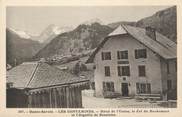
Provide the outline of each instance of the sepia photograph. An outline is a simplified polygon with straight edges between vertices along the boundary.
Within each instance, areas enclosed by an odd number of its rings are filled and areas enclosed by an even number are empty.
[[[160,5],[127,6],[118,6],[6,6],[6,90],[6,108],[97,108],[177,108],[178,101],[177,94],[177,6],[173,5]]]

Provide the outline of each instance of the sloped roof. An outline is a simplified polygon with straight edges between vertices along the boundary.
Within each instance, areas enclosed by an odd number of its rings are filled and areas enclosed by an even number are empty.
[[[53,67],[45,63],[39,62],[31,62],[29,63],[24,63],[12,69],[7,72],[7,82],[13,82],[13,87],[18,88],[33,88],[48,87],[57,85],[72,84],[70,83],[83,82],[89,80],[86,78],[79,77],[70,73],[71,72],[63,71],[55,67]]]
[[[117,28],[112,32],[103,40],[92,54],[88,59],[86,63],[92,63],[96,54],[105,43],[110,37],[117,36],[124,34],[128,34],[130,35],[143,44],[156,53],[165,59],[170,59],[177,58],[177,44],[161,34],[157,32],[156,33],[156,40],[154,40],[145,34],[145,29],[137,27],[135,27],[127,25],[122,25]]]
[[[11,69],[12,70],[7,71],[7,82],[13,82],[13,86],[16,87],[23,88],[27,86],[34,72],[36,67],[37,67],[37,63],[33,63],[34,62],[30,63],[24,63]]]
[[[145,29],[140,28],[136,27],[128,26],[123,26],[128,33],[136,39],[152,50],[158,54],[162,57],[166,59],[170,59],[178,57],[177,56],[177,47],[176,43],[172,41],[166,37],[161,34],[157,32],[156,33],[156,40],[152,39],[148,36],[145,33]]]
[[[120,25],[115,29],[115,30],[108,35],[109,36],[113,36],[122,34],[126,34],[127,33],[125,29]]]

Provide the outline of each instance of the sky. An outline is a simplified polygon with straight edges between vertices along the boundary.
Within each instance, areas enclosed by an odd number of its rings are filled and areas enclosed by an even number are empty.
[[[141,19],[152,15],[156,12],[164,9],[169,7],[171,6],[81,6],[83,7],[77,6],[46,6],[33,6],[35,7],[27,6],[20,6],[16,7],[14,6],[10,6],[12,7],[7,7],[6,12],[6,24],[8,28],[12,28],[17,30],[21,30],[26,32],[31,35],[38,35],[47,27],[52,24],[54,24],[57,26],[64,27],[66,26],[71,27],[75,27],[84,22],[93,19],[99,19],[105,24],[106,24],[119,21],[136,21]]]

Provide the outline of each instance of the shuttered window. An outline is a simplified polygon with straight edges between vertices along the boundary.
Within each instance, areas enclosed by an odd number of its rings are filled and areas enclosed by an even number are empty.
[[[151,84],[149,83],[136,83],[136,89],[138,94],[142,94],[140,93],[145,94],[150,94],[151,92]]]
[[[125,51],[117,51],[117,58],[120,59],[128,59],[128,51],[127,50]]]
[[[128,66],[118,66],[118,76],[130,76],[130,67]]]
[[[103,82],[103,91],[105,92],[106,91],[110,91],[114,92],[114,82]]]
[[[105,66],[105,76],[110,76],[110,67],[109,66]]]
[[[111,60],[111,52],[102,52],[101,54],[102,60]]]
[[[139,49],[135,50],[135,57],[136,59],[143,58],[147,58],[147,53],[146,49]]]
[[[146,73],[145,66],[143,65],[139,66],[138,65],[139,76],[142,77],[146,76]]]

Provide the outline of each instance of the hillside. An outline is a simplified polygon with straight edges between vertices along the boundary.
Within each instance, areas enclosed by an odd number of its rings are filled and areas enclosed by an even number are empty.
[[[122,24],[125,24],[140,27],[152,26],[153,27],[159,32],[175,42],[176,42],[176,15],[176,7],[170,7],[172,8],[165,9],[157,12],[153,15],[149,17],[144,18],[136,22],[128,22],[126,21],[116,22],[106,25],[101,25],[100,23],[84,24],[79,25],[77,28],[72,31],[63,33],[57,36],[46,46],[37,53],[35,57],[36,58],[48,57],[56,55],[64,55],[82,52],[83,51],[93,49],[100,43],[102,39],[110,33],[113,29]]]
[[[136,24],[136,26],[140,27],[151,26],[155,28],[156,28],[157,31],[166,36],[170,39],[175,42],[177,42],[177,22],[176,11],[176,7],[170,7],[170,8],[160,11],[149,17],[139,20]]]
[[[143,27],[143,28],[147,26],[149,26],[153,27],[160,33],[164,35],[170,39],[175,42],[177,42],[177,24],[176,11],[176,7],[174,6],[175,7],[171,7],[157,12],[153,15],[149,17],[144,18],[136,22],[126,22],[120,21],[122,22],[116,22],[108,24],[108,26],[112,28],[116,28],[118,26],[122,24],[126,24],[139,27]]]
[[[11,30],[10,29],[6,29],[6,41],[7,47],[6,45],[7,49],[7,63],[13,66],[15,65],[15,60],[17,65],[18,64],[19,64],[23,62],[23,61],[30,60],[35,54],[36,53],[38,52],[42,45],[39,42],[31,40],[32,39],[25,39],[19,36]]]
[[[77,27],[77,28],[72,31],[64,33],[61,34],[57,36],[46,46],[42,49],[36,54],[35,58],[49,57],[55,55],[64,55],[76,53],[83,52],[83,51],[92,49],[96,47],[100,43],[103,38],[109,34],[112,30],[110,27],[96,23],[94,23],[90,25],[82,24]]]

